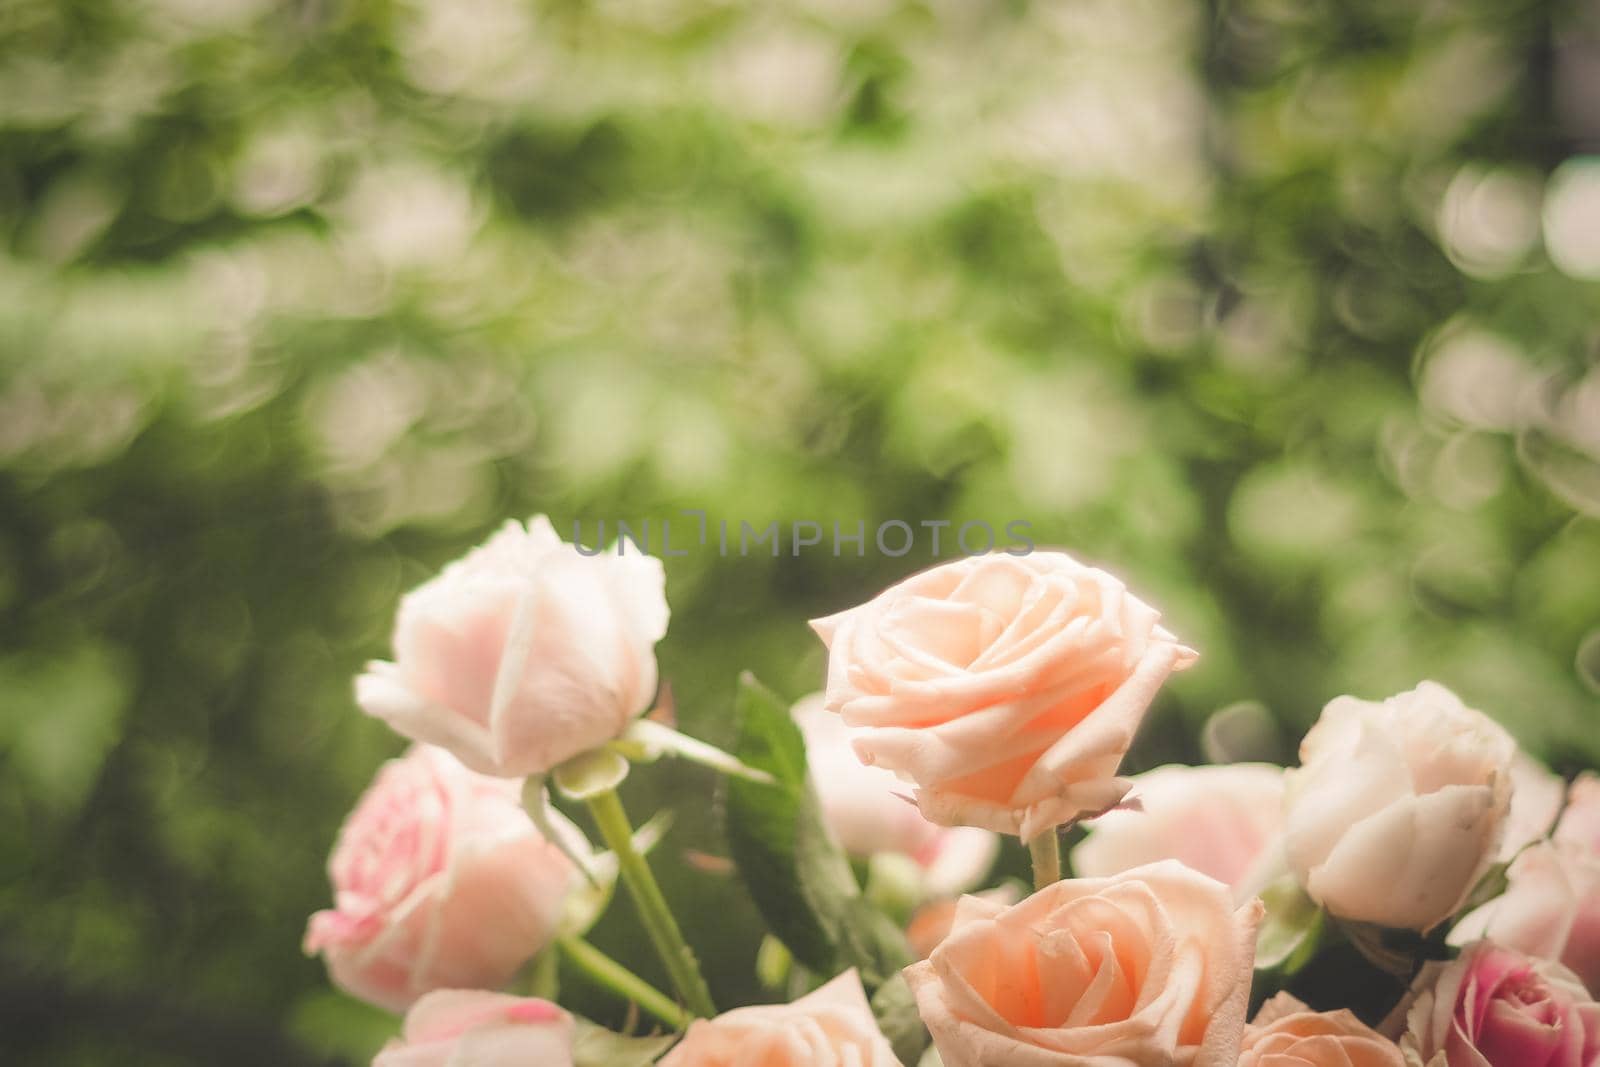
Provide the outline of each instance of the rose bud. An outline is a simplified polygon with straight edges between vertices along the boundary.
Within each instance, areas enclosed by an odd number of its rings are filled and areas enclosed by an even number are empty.
[[[393,635],[395,662],[372,662],[356,683],[356,698],[362,709],[406,736],[449,749],[466,765],[483,773],[513,777],[545,773],[566,760],[615,738],[648,706],[657,686],[657,667],[652,646],[666,633],[668,614],[661,561],[644,555],[607,552],[588,557],[563,541],[541,515],[526,525],[511,521],[487,541],[402,598]]]
[[[758,1064],[762,1067],[899,1067],[899,1061],[878,1027],[856,971],[850,969],[808,995],[790,1003],[737,1008],[709,1020],[695,1020],[679,1043],[659,1062],[658,1067],[741,1067]]]
[[[390,1042],[374,1059],[372,1067],[554,1067],[573,1067],[574,1020],[565,1011],[547,1001],[479,991],[441,990],[422,997],[406,1015],[402,1038]]]
[[[1336,917],[1425,932],[1453,915],[1497,855],[1509,809],[1515,744],[1503,729],[1440,685],[1425,681],[1415,689],[1376,703],[1342,696],[1329,703],[1300,746],[1301,767],[1288,771],[1284,840],[1289,864],[1308,894]]]

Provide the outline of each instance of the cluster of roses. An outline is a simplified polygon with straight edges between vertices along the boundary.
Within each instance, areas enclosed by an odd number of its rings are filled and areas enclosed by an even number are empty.
[[[1128,779],[1117,771],[1160,685],[1196,658],[1117,579],[1057,552],[964,558],[917,574],[861,606],[813,624],[830,649],[826,690],[794,707],[820,808],[837,841],[923,904],[906,931],[919,959],[903,972],[933,1046],[926,1061],[953,1067],[1296,1067],[1596,1067],[1600,1052],[1600,779],[1585,774],[1570,786],[1523,754],[1502,728],[1433,682],[1378,703],[1336,698],[1301,743],[1299,768],[1246,764],[1162,768]],[[671,1029],[646,1054],[664,1067],[888,1067],[899,1062],[851,969],[790,1002],[717,1013],[643,858],[651,833],[632,834],[614,791],[630,759],[679,755],[760,780],[757,771],[644,715],[658,687],[653,649],[668,621],[660,562],[642,555],[577,553],[541,519],[507,527],[402,600],[394,635],[395,662],[372,664],[356,685],[359,705],[418,743],[384,768],[344,825],[330,863],[336,907],[313,916],[305,940],[344,990],[406,1015],[403,1035],[377,1056],[380,1067],[621,1064],[585,1035],[594,1028],[545,1000],[496,992],[553,943],[572,953]],[[1283,976],[1334,936],[1410,982],[1384,1020],[1317,1010],[1282,992],[1250,1012],[1258,972]],[[676,999],[661,994],[580,940],[620,873],[673,981]],[[1001,833],[1022,837],[1034,857],[1035,891],[1006,886],[969,896],[993,867]],[[589,803],[606,852],[547,805],[547,783]],[[1080,819],[1088,829],[1061,880],[1058,835]]]

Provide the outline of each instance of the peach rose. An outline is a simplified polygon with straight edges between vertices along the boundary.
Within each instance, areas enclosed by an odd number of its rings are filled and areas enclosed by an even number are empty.
[[[1367,1026],[1349,1011],[1315,1012],[1288,993],[1279,993],[1260,1008],[1255,1019],[1246,1029],[1238,1067],[1405,1067],[1401,1052],[1395,1044]]]
[[[334,983],[356,996],[394,1011],[403,1010],[423,994],[439,988],[494,988],[502,985],[551,939],[576,872],[567,857],[539,834],[520,805],[519,782],[475,774],[441,749],[416,744],[404,757],[386,763],[344,824],[329,863],[336,907],[312,915],[305,938],[305,951],[323,954]]]
[[[758,1064],[762,1067],[899,1067],[899,1061],[876,1024],[857,973],[850,969],[813,992],[789,1004],[762,1005],[731,1010],[710,1020],[695,1020],[681,1041],[659,1062],[658,1067],[741,1067]]]
[[[1264,763],[1202,766],[1164,766],[1133,777],[1130,797],[1138,805],[1109,812],[1086,823],[1090,834],[1070,855],[1074,872],[1081,877],[1103,877],[1162,859],[1175,859],[1200,872],[1238,889],[1281,835],[1284,769]]]
[[[666,632],[668,617],[661,561],[637,554],[585,556],[562,541],[542,515],[526,526],[511,520],[489,540],[402,598],[394,633],[395,662],[371,662],[355,686],[360,707],[408,737],[450,749],[462,762],[483,773],[514,777],[545,773],[564,761],[617,737],[650,703],[658,681],[653,646]]]
[[[1058,881],[1008,909],[970,896],[962,898],[951,934],[925,959],[904,972],[946,1067],[1098,1067],[1119,1064],[1233,1067],[1238,1057],[1253,970],[1256,931],[1263,909],[1258,899],[1236,909],[1226,886],[1173,861],[1164,861],[1107,878]]]
[[[1593,995],[1600,996],[1600,779],[1588,773],[1573,783],[1568,804],[1551,841],[1539,843],[1523,851],[1510,865],[1506,893],[1463,918],[1451,932],[1450,939],[1455,945],[1485,938],[1534,956],[1559,961],[1576,973]]]
[[[918,896],[952,896],[976,885],[987,874],[999,851],[999,838],[993,832],[971,827],[947,827],[928,821],[910,800],[896,776],[889,770],[861,763],[850,744],[857,731],[826,710],[821,693],[797,701],[791,712],[805,739],[807,759],[825,821],[848,853],[861,858],[887,853],[905,856],[915,862]]]
[[[1427,963],[1414,981],[1401,1046],[1410,1067],[1593,1067],[1600,1062],[1600,1008],[1573,974],[1557,963],[1539,960],[1490,942],[1476,942],[1453,961]]]
[[[373,1060],[374,1067],[573,1067],[574,1019],[556,1005],[543,1000],[478,991],[440,990],[422,997],[407,1013],[402,1038],[390,1042]]]
[[[1346,696],[1331,701],[1300,746],[1301,767],[1289,771],[1285,812],[1285,844],[1289,864],[1310,896],[1340,918],[1425,931],[1453,915],[1499,851],[1510,804],[1515,743],[1502,728],[1437,683],[1423,682],[1415,689],[1376,704]]]
[[[916,786],[916,800],[924,815],[940,824],[976,826],[1027,837],[1118,803],[1128,786],[1115,772],[1165,677],[1193,662],[1195,654],[1157,624],[1159,613],[1128,593],[1119,581],[1058,551],[1021,556],[989,555],[964,558],[916,574],[863,605],[811,623],[830,649],[826,704],[860,731],[853,744],[862,761],[888,769]]]

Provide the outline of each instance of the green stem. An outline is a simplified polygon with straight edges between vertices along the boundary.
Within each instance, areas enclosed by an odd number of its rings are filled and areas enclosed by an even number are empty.
[[[570,936],[560,938],[558,943],[563,953],[593,980],[677,1030],[686,1029],[691,1017],[672,1000],[622,965],[604,954],[582,939]]]
[[[710,994],[692,951],[685,941],[658,884],[643,857],[633,846],[631,826],[616,790],[609,789],[588,798],[587,803],[603,839],[618,859],[622,879],[634,901],[638,914],[682,1001],[692,1015],[710,1018],[716,1013]]]
[[[1035,891],[1061,880],[1061,865],[1058,836],[1056,829],[1052,827],[1033,838],[1028,844],[1032,862]]]

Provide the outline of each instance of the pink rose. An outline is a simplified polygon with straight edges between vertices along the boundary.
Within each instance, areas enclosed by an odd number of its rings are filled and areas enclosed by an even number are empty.
[[[479,991],[440,990],[420,998],[406,1016],[402,1038],[389,1043],[373,1060],[373,1067],[573,1067],[574,1020],[565,1011],[547,1001]]]
[[[862,859],[885,852],[909,857],[917,867],[919,896],[953,896],[977,884],[990,869],[1000,849],[999,838],[990,831],[969,827],[947,827],[928,821],[911,801],[897,777],[887,770],[860,762],[850,744],[856,731],[825,708],[821,694],[814,694],[797,702],[791,712],[805,739],[808,762],[824,819],[847,852]]]
[[[850,969],[813,992],[789,1004],[762,1005],[731,1010],[710,1020],[698,1020],[691,1024],[683,1039],[659,1062],[658,1067],[741,1067],[758,1064],[762,1067],[899,1067],[899,1062],[876,1023],[856,971]]]
[[[1401,1044],[1409,1064],[1419,1067],[1591,1067],[1600,1062],[1600,1008],[1573,974],[1558,964],[1539,960],[1491,942],[1479,942],[1467,947],[1455,961],[1427,963],[1415,981]]]
[[[306,952],[323,954],[334,982],[352,994],[394,1011],[403,1010],[425,992],[443,988],[494,988],[502,985],[551,939],[575,873],[564,853],[540,836],[521,806],[517,781],[476,775],[440,749],[417,744],[402,758],[386,763],[344,824],[329,863],[336,908],[312,915],[305,938]]]
[[[402,598],[394,633],[395,662],[371,662],[355,686],[359,706],[410,738],[447,748],[468,766],[483,773],[513,777],[544,773],[566,760],[616,738],[651,701],[658,681],[653,646],[665,634],[668,618],[662,565],[650,556],[609,552],[587,557],[562,541],[542,515],[524,526],[512,520],[486,542]]]
[[[1188,666],[1196,656],[1158,624],[1159,613],[1128,593],[1119,581],[1060,552],[1039,552],[1028,556],[990,555],[964,558],[915,574],[864,605],[811,623],[830,649],[826,706],[860,731],[853,744],[859,757],[914,784],[922,814],[940,824],[977,826],[1027,837],[1118,803],[1128,788],[1115,772],[1160,685],[1172,671]]]
[[[1253,1021],[1246,1029],[1238,1067],[1405,1067],[1400,1049],[1391,1041],[1368,1027],[1348,1010],[1316,1013],[1288,993],[1280,993],[1262,1005]]]
[[[1165,766],[1133,777],[1130,798],[1138,803],[1134,808],[1111,810],[1087,823],[1090,833],[1070,854],[1074,872],[1081,877],[1102,877],[1164,859],[1175,859],[1196,870],[1238,889],[1281,834],[1284,769],[1264,764],[1195,766]]]
[[[1310,896],[1337,917],[1424,932],[1453,915],[1499,852],[1510,807],[1515,744],[1505,730],[1438,684],[1424,681],[1415,690],[1375,703],[1342,696],[1329,703],[1300,746],[1301,767],[1286,772],[1285,845],[1290,866]]]
[[[1588,773],[1573,783],[1567,807],[1551,840],[1527,848],[1510,864],[1507,892],[1463,918],[1451,932],[1450,940],[1457,945],[1485,937],[1533,956],[1560,961],[1580,977],[1592,994],[1600,995],[1600,779]]]
[[[1557,824],[1553,837],[1558,844],[1586,855],[1600,856],[1600,777],[1592,772],[1585,772],[1577,777],[1568,789],[1566,805]]]
[[[951,934],[925,959],[904,972],[946,1067],[1095,1067],[1112,1064],[1183,1065],[1187,1067],[1233,1067],[1238,1057],[1253,970],[1256,930],[1263,912],[1259,899],[1235,909],[1228,887],[1175,862],[1164,861],[1108,878],[1058,881],[1008,909],[970,896],[961,900]]]
[[[1564,781],[1537,760],[1519,750],[1513,760],[1511,771],[1512,794],[1506,824],[1505,833],[1497,859],[1502,862],[1508,862],[1527,845],[1544,838],[1549,834],[1566,797],[1567,788]]]

